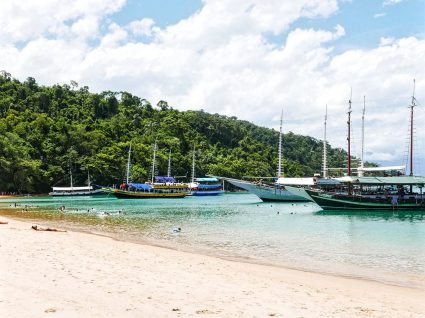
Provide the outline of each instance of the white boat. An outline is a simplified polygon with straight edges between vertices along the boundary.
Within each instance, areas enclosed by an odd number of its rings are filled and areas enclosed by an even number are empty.
[[[81,187],[52,187],[52,192],[49,193],[49,195],[54,196],[88,196],[92,195],[103,194],[103,190],[101,189],[95,189],[91,186],[83,186]]]
[[[104,194],[104,191],[101,189],[95,189],[90,183],[90,175],[88,172],[88,186],[84,186],[76,187],[73,186],[73,182],[72,173],[70,169],[70,187],[52,187],[52,192],[49,193],[50,196],[89,196],[93,195]]]
[[[282,170],[282,132],[283,110],[280,121],[278,156],[278,161],[277,178],[256,178],[260,181],[254,182],[229,178],[222,178],[237,187],[244,189],[258,196],[263,201],[277,201],[284,202],[311,201],[311,199],[304,196],[295,195],[284,188],[286,185],[301,186],[310,186],[315,184],[313,178],[284,178]],[[278,179],[273,183],[267,184],[262,182],[262,179]]]
[[[261,200],[266,202],[270,201],[291,202],[301,202],[310,201],[312,200],[308,197],[300,195],[296,195],[286,189],[286,185],[284,182],[283,178],[279,178],[277,182],[271,185],[266,184],[258,182],[259,183],[236,179],[226,178],[222,178],[232,184],[238,187],[248,191],[258,196]],[[314,185],[313,178],[285,178],[295,186],[305,186]]]

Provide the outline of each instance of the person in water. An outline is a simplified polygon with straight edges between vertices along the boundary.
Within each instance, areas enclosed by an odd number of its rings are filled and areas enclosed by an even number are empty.
[[[62,232],[68,232],[65,230],[63,230],[52,228],[47,227],[47,228],[38,227],[37,225],[33,225],[31,228],[34,230],[39,231],[45,231]]]

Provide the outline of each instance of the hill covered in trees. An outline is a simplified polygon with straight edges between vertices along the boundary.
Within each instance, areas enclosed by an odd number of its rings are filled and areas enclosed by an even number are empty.
[[[166,175],[169,149],[172,148],[172,176],[191,176],[192,146],[196,145],[196,169],[198,177],[207,174],[239,178],[243,176],[276,176],[278,134],[275,130],[259,127],[249,122],[216,114],[209,114],[203,111],[179,111],[168,106],[167,102],[161,101],[154,106],[148,101],[126,92],[116,92],[90,93],[88,87],[79,87],[74,81],[69,85],[39,86],[34,78],[29,78],[22,83],[3,71],[0,75],[0,191],[14,191],[24,193],[47,193],[53,185],[69,185],[69,168],[73,170],[74,186],[86,183],[88,169],[93,183],[103,185],[118,184],[124,179],[128,148],[132,143],[132,179],[142,182],[149,178],[154,140],[158,142],[157,173]],[[284,171],[287,176],[309,176],[321,171],[322,142],[313,138],[289,133],[283,137]],[[346,158],[345,150],[328,148],[330,166],[344,166]]]

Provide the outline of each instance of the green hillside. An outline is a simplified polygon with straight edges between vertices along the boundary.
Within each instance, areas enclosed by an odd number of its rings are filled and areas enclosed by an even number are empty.
[[[15,191],[23,193],[47,193],[53,185],[68,185],[70,165],[73,171],[74,185],[83,185],[86,181],[88,168],[93,183],[103,185],[119,184],[124,178],[128,147],[131,141],[133,150],[132,179],[143,182],[149,178],[153,143],[158,140],[158,174],[166,174],[169,148],[172,147],[172,174],[178,176],[189,176],[191,171],[191,151],[195,143],[197,151],[196,175],[210,174],[238,178],[245,176],[272,176],[276,175],[278,131],[257,126],[249,122],[216,114],[209,114],[203,111],[179,111],[172,108],[163,100],[154,105],[145,100],[126,92],[104,92],[100,94],[90,93],[88,87],[79,88],[75,82],[70,85],[39,86],[33,77],[22,83],[3,71],[0,75],[0,191]],[[283,138],[284,171],[287,176],[309,176],[321,170],[322,142],[313,138],[287,133]],[[329,166],[343,166],[346,159],[345,150],[329,148]]]

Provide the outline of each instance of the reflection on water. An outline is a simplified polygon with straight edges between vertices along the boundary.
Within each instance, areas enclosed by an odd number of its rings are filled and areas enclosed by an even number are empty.
[[[3,214],[76,230],[107,234],[119,239],[150,243],[188,251],[194,251],[218,256],[293,267],[316,271],[370,278],[395,283],[425,287],[425,226],[424,213],[412,212],[376,212],[318,211],[318,207],[312,203],[263,203],[255,196],[247,194],[227,194],[219,197],[190,197],[183,199],[162,199],[124,200],[106,196],[67,198],[39,197],[0,201],[0,207],[13,207],[0,213]],[[183,229],[178,234],[172,231],[177,227]],[[66,206],[62,212],[60,206]]]
[[[425,221],[425,211],[419,211],[415,210],[411,211],[359,211],[337,210],[322,210],[315,213],[316,215],[321,216],[339,216],[351,218],[366,219],[381,219],[391,221],[391,220],[410,221],[414,222],[417,221]]]

